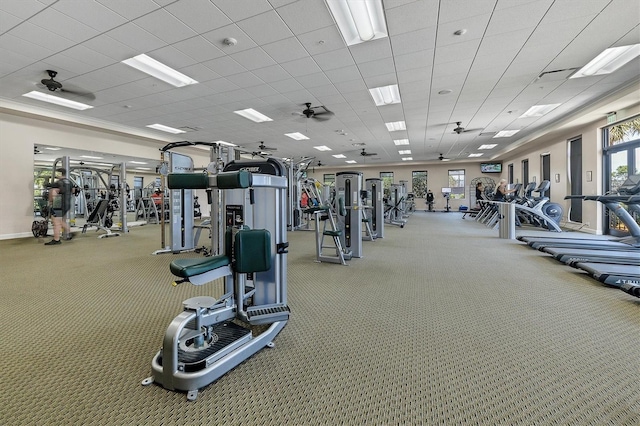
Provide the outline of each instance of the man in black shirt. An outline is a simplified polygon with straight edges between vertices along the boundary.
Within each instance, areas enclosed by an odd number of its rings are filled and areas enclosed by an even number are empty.
[[[67,213],[71,207],[72,185],[70,180],[66,178],[64,169],[57,169],[61,176],[50,186],[49,193],[49,201],[52,208],[52,218],[54,232],[53,239],[44,245],[56,245],[61,244],[60,238],[62,228],[64,228],[68,235],[67,239],[71,239],[70,228],[65,219]]]

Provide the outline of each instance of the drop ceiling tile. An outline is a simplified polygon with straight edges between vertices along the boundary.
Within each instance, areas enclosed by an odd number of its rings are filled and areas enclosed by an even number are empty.
[[[485,32],[493,14],[489,13],[487,14],[480,15],[464,20],[451,22],[444,24],[438,26],[437,35],[437,47],[443,47],[470,41],[471,40],[481,39],[485,36]],[[455,32],[459,30],[466,30],[465,35],[456,35]]]
[[[318,99],[323,99],[324,96],[339,95],[339,93],[335,86],[331,84],[328,85],[309,87],[308,90],[310,93]]]
[[[291,37],[286,39],[264,45],[262,47],[267,54],[277,63],[290,61],[303,58],[308,56],[308,53],[300,43],[298,39],[294,37]]]
[[[59,52],[72,46],[76,43],[70,39],[59,35],[39,26],[33,24],[29,22],[23,22],[22,24],[14,28],[8,33],[3,35],[3,40],[6,34],[25,40],[36,40],[39,47],[46,50],[50,54]],[[35,49],[29,49],[27,52],[31,51],[35,53]],[[41,57],[49,56],[45,54]],[[20,51],[19,53],[24,53]]]
[[[155,35],[166,43],[170,44],[196,36],[196,32],[190,28],[177,18],[165,10],[161,9],[150,13],[135,20],[135,23],[142,28]]]
[[[4,34],[0,36],[0,49],[17,54],[27,58],[31,58],[32,61],[36,61],[41,58],[45,58],[51,54],[57,52],[52,52],[45,47],[38,44],[32,43],[21,37],[13,34],[12,35],[13,29],[12,32]]]
[[[220,49],[226,54],[231,54],[256,47],[257,45],[249,36],[236,25],[232,24],[209,32],[203,33],[202,36],[214,45]],[[231,38],[236,39],[237,44],[233,46],[226,45],[223,41],[227,38]]]
[[[326,71],[329,70],[346,67],[354,64],[354,61],[350,51],[347,48],[333,51],[315,55],[313,58],[321,69]]]
[[[192,58],[197,62],[205,62],[205,61],[221,57],[225,55],[223,52],[202,36],[197,36],[174,44],[171,46],[186,55]]]
[[[133,48],[120,42],[105,34],[101,34],[83,43],[82,47],[93,51],[119,62],[123,60],[139,54],[139,52]],[[75,49],[77,46],[70,49]]]
[[[492,12],[497,2],[493,0],[477,0],[469,3],[467,0],[448,0],[447,2],[441,3],[441,7],[439,11],[439,18],[440,22],[445,23],[464,20]]]
[[[272,87],[276,90],[281,93],[285,93],[290,91],[301,90],[303,89],[303,86],[294,79],[289,77],[288,79],[271,82],[270,85]]]
[[[457,62],[466,59],[473,59],[476,55],[482,39],[475,39],[459,43],[450,45],[445,48],[437,49],[434,61],[435,65],[455,61]]]
[[[322,71],[313,59],[309,57],[300,59],[280,64],[291,76],[295,77],[318,72]]]
[[[95,69],[105,67],[113,64],[115,60],[113,58],[103,55],[99,50],[95,50],[82,44],[83,45],[77,45],[64,51],[64,55],[68,56],[78,61],[80,61],[90,65]]]
[[[403,55],[399,55],[395,56],[396,67],[398,71],[402,71],[407,70],[418,68],[431,68],[433,65],[433,50],[423,50],[421,51],[415,52]]]
[[[13,27],[17,25],[23,21],[23,19],[11,14],[7,12],[3,12],[5,13],[0,13],[0,28],[3,32],[10,31]]]
[[[543,18],[553,3],[553,0],[542,0],[534,2],[530,2],[500,9],[494,12],[486,31],[487,36],[514,31],[520,29],[536,27]]]
[[[301,0],[276,9],[277,12],[294,34],[302,34],[317,30],[334,24],[333,18],[324,2],[313,0]]]
[[[397,73],[388,73],[386,74],[381,74],[372,76],[364,77],[364,81],[367,87],[370,88],[385,86],[393,84],[396,84]]]
[[[262,68],[269,66],[276,65],[276,63],[261,47],[256,47],[251,49],[229,55],[232,58],[245,68],[251,70]]]
[[[223,77],[224,78],[220,78],[208,81],[202,84],[207,88],[207,93],[217,94],[222,93],[226,91],[238,89],[239,87],[227,79]],[[216,104],[218,104],[217,98],[213,99]]]
[[[118,14],[129,20],[132,20],[158,9],[159,9],[159,5],[151,0],[137,0],[133,2],[129,0],[95,0],[97,1]]]
[[[424,79],[430,80],[432,73],[431,68],[417,68],[413,69],[404,71],[398,71],[397,73],[398,83],[401,84],[407,83],[415,81],[426,80]]]
[[[274,10],[237,22],[237,25],[259,45],[263,45],[291,37],[294,35]]]
[[[227,79],[235,84],[239,87],[247,88],[248,87],[261,85],[265,83],[257,77],[251,72],[242,72],[244,73],[239,73],[227,76]]]
[[[437,25],[437,20],[438,0],[423,0],[386,10],[386,15],[389,34],[391,36],[414,31]]]
[[[198,33],[204,33],[233,23],[224,13],[208,0],[183,0],[166,6],[166,10],[192,29]]]
[[[350,52],[356,62],[367,62],[375,60],[391,58],[392,56],[390,38],[385,38],[374,40],[370,42],[357,44],[349,47]]]
[[[322,86],[326,86],[331,85],[331,82],[323,72],[309,74],[296,77],[296,79],[303,87],[308,88]]]
[[[344,48],[345,44],[336,26],[332,25],[313,31],[298,35],[298,38],[309,54],[313,55],[330,51]]]
[[[22,19],[27,19],[33,16],[39,12],[45,9],[47,6],[40,2],[33,0],[22,0],[18,1],[0,1],[0,10],[18,17]]]
[[[230,57],[226,56],[218,58],[202,63],[213,71],[222,76],[229,76],[235,74],[241,73],[247,71],[244,67]]]
[[[239,21],[272,10],[272,6],[265,0],[216,0],[215,3],[218,8],[233,21]]]
[[[325,72],[326,76],[334,83],[336,83],[358,79],[360,79],[361,75],[359,69],[354,65],[345,67],[326,71]]]
[[[250,87],[245,88],[251,95],[255,97],[264,98],[270,96],[276,95],[279,93],[270,86],[266,84],[261,84]]]
[[[333,83],[339,91],[344,94],[355,92],[359,92],[364,93],[368,96],[368,89],[363,80],[359,78],[359,79],[348,81]]]
[[[394,73],[396,72],[395,67],[393,60],[389,59],[379,60],[363,63],[358,64],[358,67],[361,73],[364,78],[374,76],[385,74]]]
[[[254,70],[253,69],[253,73],[259,78],[265,82],[270,83],[287,79],[291,78],[290,74],[285,71],[280,65],[274,65],[270,66]]]
[[[148,56],[152,57],[170,67],[175,69],[193,65],[198,62],[196,60],[177,49],[172,46],[166,46],[148,53]]]
[[[53,9],[92,29],[97,33],[109,30],[119,25],[124,24],[127,20],[122,16],[112,11],[105,6],[97,2],[76,1],[72,2],[56,2],[49,10]],[[76,33],[78,25],[67,21],[61,20],[59,16],[47,16],[47,14],[43,14],[45,19],[55,19],[52,21],[61,31],[65,31],[77,34],[73,39],[77,41],[80,33]],[[70,23],[71,27],[65,27]],[[37,24],[37,21],[32,21]]]
[[[151,51],[164,46],[166,43],[144,29],[133,23],[127,23],[108,32],[107,35],[120,42],[135,49],[138,53],[143,53]]]

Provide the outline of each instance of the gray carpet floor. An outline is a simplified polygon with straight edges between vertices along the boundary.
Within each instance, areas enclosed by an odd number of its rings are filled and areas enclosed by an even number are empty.
[[[640,425],[640,300],[596,281],[516,241],[499,239],[497,232],[457,214],[415,212],[404,229],[387,225],[384,240],[363,243],[364,258],[351,260],[348,266],[315,262],[313,232],[290,232],[288,296],[292,317],[271,348],[264,349],[201,391],[196,402],[187,402],[184,393],[174,393],[157,386],[141,387],[141,381],[150,374],[150,361],[161,345],[165,329],[182,308],[181,301],[196,295],[221,295],[220,282],[198,287],[186,284],[174,288],[168,266],[172,258],[198,255],[150,255],[160,247],[160,226],[132,227],[127,236],[99,239],[91,232],[52,248],[34,238],[0,241],[0,320],[2,324],[0,394],[0,425],[536,425]]]

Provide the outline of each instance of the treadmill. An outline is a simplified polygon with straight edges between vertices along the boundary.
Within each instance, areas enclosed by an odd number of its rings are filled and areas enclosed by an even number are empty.
[[[603,283],[610,286],[619,288],[626,285],[640,286],[640,266],[634,265],[612,264],[593,263],[583,262],[578,262],[574,266],[587,272],[594,278]]]
[[[568,196],[564,199],[575,198],[579,197],[586,200],[597,201],[602,203],[623,222],[630,232],[630,236],[615,240],[580,238],[534,237],[518,237],[519,241],[523,241],[533,248],[541,250],[547,247],[559,247],[598,250],[633,251],[640,250],[640,227],[632,216],[622,205],[623,202],[628,205],[630,210],[634,212],[640,212],[640,174],[630,175],[618,189],[618,194],[597,196]]]
[[[545,247],[542,251],[551,254],[555,259],[572,266],[576,263],[580,262],[599,263],[610,263],[632,265],[636,265],[640,267],[640,249],[633,251],[603,250],[598,250],[564,247]]]

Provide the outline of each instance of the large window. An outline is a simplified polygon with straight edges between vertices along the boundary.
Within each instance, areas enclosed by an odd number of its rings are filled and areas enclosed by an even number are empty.
[[[383,190],[385,195],[388,195],[390,191],[390,187],[394,182],[394,173],[392,172],[380,172],[380,179],[382,180],[383,184]]]
[[[335,174],[323,174],[323,183],[326,185],[330,185],[334,184],[335,180]]]
[[[424,198],[426,193],[427,187],[427,171],[412,171],[412,192],[416,198]]]
[[[608,127],[603,130],[603,148],[604,192],[615,192],[630,175],[640,173],[640,117],[635,117],[629,120]],[[628,233],[626,228],[615,215],[605,211],[608,218],[605,222],[605,233],[617,235],[624,235]],[[636,222],[640,223],[640,218],[637,214],[633,213]]]
[[[457,170],[448,170],[449,186],[451,188],[451,192],[450,199],[465,199],[465,169],[459,169]]]

